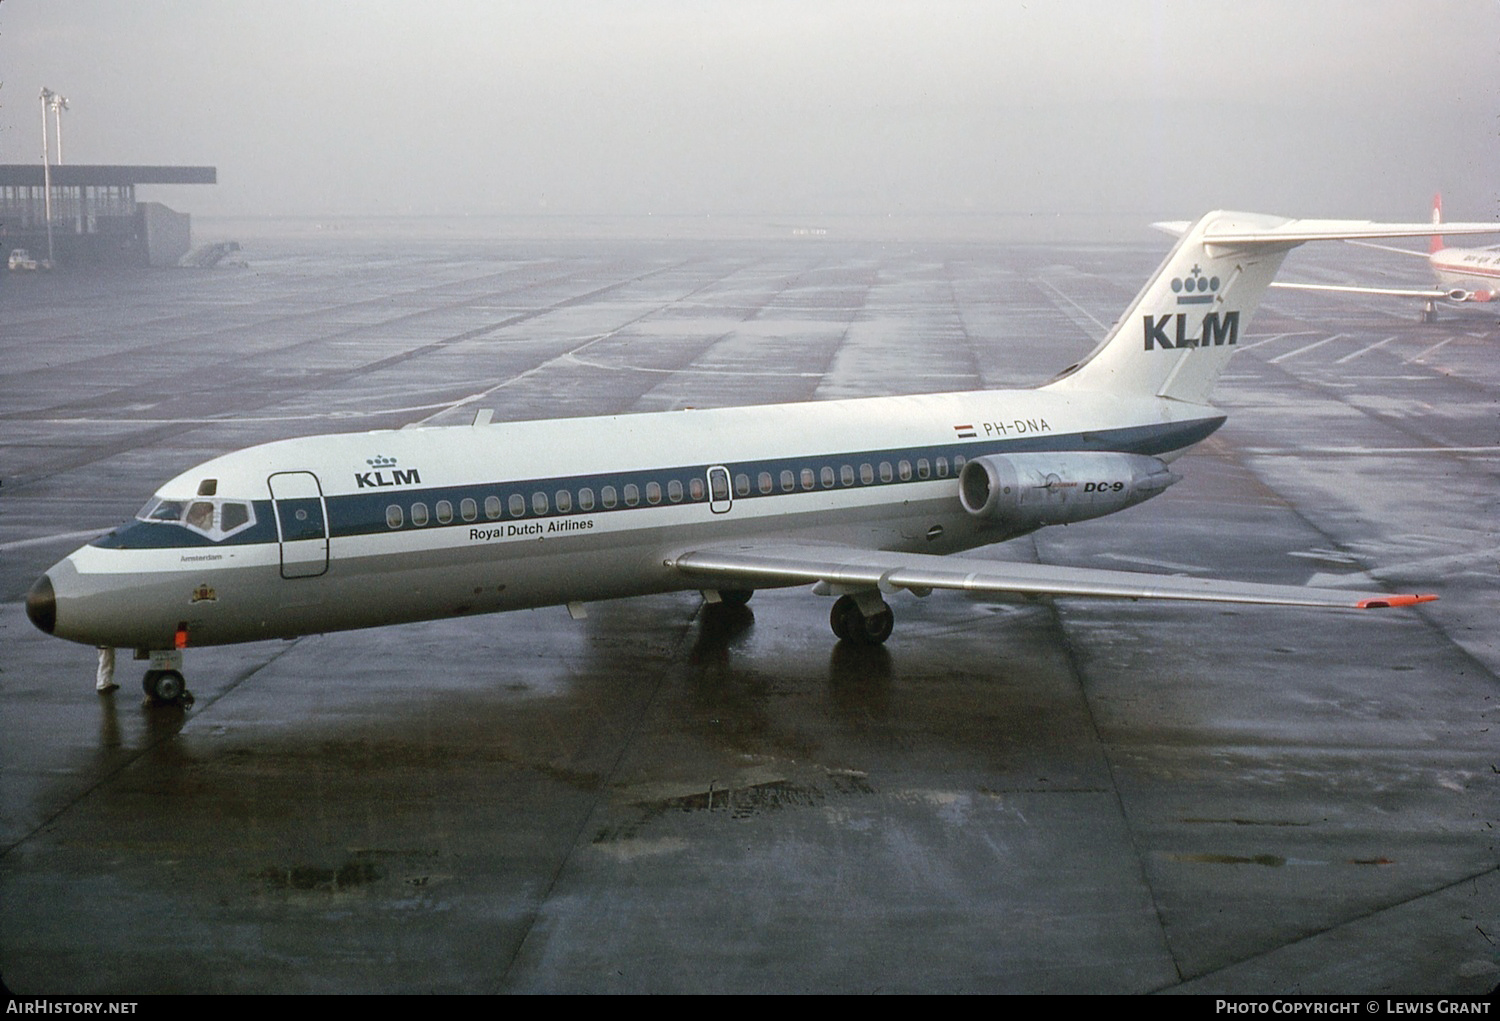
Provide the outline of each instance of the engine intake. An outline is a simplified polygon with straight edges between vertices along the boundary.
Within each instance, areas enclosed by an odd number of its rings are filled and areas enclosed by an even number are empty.
[[[1145,501],[1181,479],[1160,459],[1144,455],[1109,452],[991,454],[966,462],[959,478],[960,501],[967,513],[1023,532],[1047,525],[1072,523],[1107,515]]]

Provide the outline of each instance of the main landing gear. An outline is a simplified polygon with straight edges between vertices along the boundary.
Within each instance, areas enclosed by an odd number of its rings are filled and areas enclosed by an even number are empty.
[[[863,646],[880,646],[890,637],[894,626],[894,614],[890,607],[876,592],[858,597],[851,595],[843,595],[836,600],[830,613],[830,625],[834,633],[840,640]]]

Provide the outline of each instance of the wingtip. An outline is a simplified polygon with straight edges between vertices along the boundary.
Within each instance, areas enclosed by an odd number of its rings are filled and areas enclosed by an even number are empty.
[[[1358,609],[1384,608],[1399,607],[1434,601],[1438,599],[1437,594],[1403,594],[1378,597],[1359,601],[1356,605]]]

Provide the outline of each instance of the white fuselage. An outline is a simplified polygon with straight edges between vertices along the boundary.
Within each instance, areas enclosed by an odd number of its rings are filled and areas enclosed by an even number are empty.
[[[92,645],[165,649],[182,633],[190,644],[218,644],[698,587],[668,563],[676,551],[757,538],[823,541],[866,548],[948,553],[1016,535],[966,512],[958,499],[957,473],[966,460],[991,453],[1041,451],[1124,451],[1169,459],[1216,429],[1224,416],[1212,407],[1169,400],[1041,389],[929,395],[333,435],[268,443],[215,458],[169,481],[156,495],[168,506],[185,508],[183,521],[135,521],[75,553],[48,572],[56,594],[55,635]],[[194,508],[226,514],[223,528],[192,528]],[[249,521],[228,521],[225,502],[249,508]]]
[[[1461,291],[1472,297],[1464,299],[1487,301],[1500,293],[1500,252],[1479,249],[1443,248],[1429,255],[1429,262],[1440,287],[1453,291]]]

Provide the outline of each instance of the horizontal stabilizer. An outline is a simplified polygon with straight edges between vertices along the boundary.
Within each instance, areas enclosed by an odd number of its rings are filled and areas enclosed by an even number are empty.
[[[1429,259],[1431,253],[1390,245],[1385,245],[1367,241],[1355,240],[1349,240],[1347,244],[1408,256],[1416,257],[1425,260]]]
[[[1366,238],[1430,237],[1435,229],[1431,223],[1384,223],[1372,221],[1293,219],[1267,226],[1266,217],[1246,215],[1242,217],[1232,213],[1222,215],[1204,230],[1202,238],[1205,244],[1302,244],[1310,241],[1339,240],[1357,243]],[[1441,229],[1444,234],[1475,234],[1500,233],[1500,223],[1443,223]],[[1162,221],[1151,224],[1153,228],[1181,238],[1193,225],[1192,221]],[[1425,258],[1428,253],[1399,249],[1389,246],[1370,246]]]
[[[1432,288],[1384,288],[1344,285],[1328,285],[1285,282],[1273,282],[1270,286],[1275,289],[1376,295],[1424,299],[1443,299],[1452,297],[1449,291]]]
[[[1202,236],[1203,243],[1219,245],[1300,244],[1312,241],[1432,236],[1434,229],[1432,223],[1385,223],[1370,221],[1297,219],[1287,220],[1275,225],[1267,225],[1266,218],[1252,215],[1222,214],[1205,226]],[[1500,233],[1500,223],[1476,223],[1443,223],[1442,228],[1443,235]]]
[[[1044,386],[1052,391],[1108,393],[1116,396],[1164,398],[1194,405],[1208,405],[1213,387],[1248,328],[1252,316],[1285,257],[1293,248],[1310,241],[1432,236],[1432,223],[1382,223],[1373,221],[1292,219],[1270,215],[1220,210],[1211,212],[1192,223],[1165,221],[1153,225],[1179,238],[1152,278],[1095,349]],[[1500,233],[1500,223],[1443,224],[1445,233]],[[1469,300],[1449,291],[1450,300]],[[1440,295],[1414,295],[1435,301]]]

